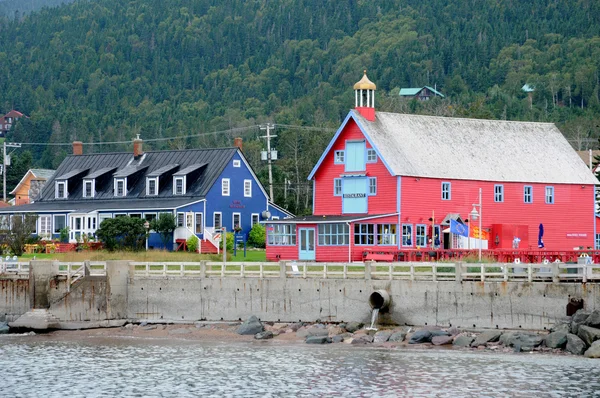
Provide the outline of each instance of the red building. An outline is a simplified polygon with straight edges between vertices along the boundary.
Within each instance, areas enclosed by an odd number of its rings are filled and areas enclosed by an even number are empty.
[[[17,121],[24,116],[22,113],[15,110],[11,110],[11,111],[4,115],[5,116],[0,116],[0,137],[4,137],[10,130],[13,124]]]
[[[457,249],[476,248],[481,243],[483,249],[513,248],[538,250],[540,233],[545,250],[565,250],[593,247],[595,238],[594,187],[596,179],[554,124],[453,118],[375,112],[375,85],[365,75],[355,86],[355,109],[350,111],[309,176],[314,185],[313,215],[272,222],[267,225],[267,256],[268,260],[287,259],[334,261],[362,260],[365,251],[436,248]],[[468,229],[470,238],[463,237],[457,227]],[[468,221],[475,210],[482,218]],[[482,226],[481,241],[478,233],[480,221]]]

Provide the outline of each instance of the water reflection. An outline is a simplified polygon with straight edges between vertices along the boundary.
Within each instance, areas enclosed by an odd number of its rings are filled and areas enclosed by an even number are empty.
[[[0,368],[4,374],[2,397],[90,397],[111,396],[134,397],[175,397],[212,396],[227,397],[274,396],[455,397],[538,397],[595,396],[600,389],[600,361],[578,357],[522,354],[501,354],[448,350],[401,349],[397,350],[377,349],[343,345],[315,346],[266,342],[207,343],[203,342],[130,339],[105,339],[93,338],[71,342],[53,340],[49,337],[35,336],[26,338],[0,338]]]

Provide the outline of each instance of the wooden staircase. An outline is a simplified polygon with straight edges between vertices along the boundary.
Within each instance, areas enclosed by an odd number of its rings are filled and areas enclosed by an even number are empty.
[[[201,240],[200,245],[200,247],[201,253],[206,254],[216,254],[219,252],[217,248],[211,241],[207,240]]]
[[[177,248],[176,251],[187,251],[187,240],[185,239],[176,239]]]

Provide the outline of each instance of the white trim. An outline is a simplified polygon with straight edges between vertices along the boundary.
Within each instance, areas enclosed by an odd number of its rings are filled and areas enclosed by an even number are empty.
[[[63,228],[68,226],[67,221],[67,215],[65,214],[54,214],[52,220],[52,233],[55,234],[55,233],[58,234],[60,233],[60,230],[56,231],[55,227],[56,225],[56,218],[59,217],[64,217],[64,226]]]
[[[244,197],[252,197],[252,180],[248,179],[244,179]],[[249,184],[247,188],[246,184]]]
[[[233,162],[233,167],[237,168],[241,167],[241,161],[238,159],[234,159]]]
[[[251,213],[251,223],[250,221],[251,229],[255,224],[259,224],[260,222],[260,214],[258,213]],[[257,221],[255,223],[254,221],[254,217],[256,216]]]
[[[29,174],[31,174],[33,178],[36,178],[35,174],[33,173],[31,169],[22,177],[22,178],[16,186],[9,194],[14,195],[21,185],[26,179]]]
[[[95,179],[84,179],[83,182],[82,197],[87,198],[91,198],[95,197]],[[86,186],[87,184],[91,184],[90,196],[87,196],[86,193]]]
[[[68,181],[64,180],[58,180],[60,181],[55,181],[55,199],[67,199],[68,197]],[[63,196],[59,196],[59,186],[61,186],[61,184],[64,188],[63,192],[64,194]]]
[[[173,195],[178,195],[176,196],[185,195],[186,193],[186,176],[174,176],[173,179]],[[176,192],[177,188],[177,182],[181,180],[181,187],[182,191],[180,193]]]
[[[232,214],[232,220],[231,218],[232,224],[231,223],[232,228],[231,231],[234,231],[236,225],[235,222],[235,216],[237,215],[239,218],[239,223],[238,225],[241,229],[242,227],[242,220],[241,213],[239,212],[235,212],[233,213]]]
[[[202,212],[194,212],[193,215],[193,230],[195,234],[203,234],[204,230],[204,216]],[[197,227],[197,218],[199,214],[201,218],[201,221],[200,226],[201,230],[202,231],[198,232]]]
[[[245,165],[247,169],[250,173],[252,177],[257,184],[263,194],[269,201],[269,197],[266,191],[260,182],[260,181],[254,172],[251,166],[250,166],[242,152],[241,152],[238,148],[237,153],[240,157],[240,158]]]
[[[157,196],[159,192],[159,178],[157,177],[147,177],[146,180],[146,195],[149,196]],[[150,181],[154,181],[155,183],[155,193],[153,194],[150,193]]]
[[[114,197],[126,197],[127,195],[127,178],[114,178],[113,187],[113,191]],[[123,184],[123,193],[122,195],[118,195],[118,185],[121,181]]]
[[[230,178],[222,178],[221,181],[221,196],[231,196],[231,189]]]
[[[218,228],[222,228],[223,227],[223,223],[222,212],[213,212],[213,228],[217,228],[217,226],[215,224],[215,215],[219,214],[220,224],[218,227]]]
[[[175,218],[177,228],[184,227],[186,226],[186,213],[184,212],[176,212]],[[179,215],[182,215],[183,217],[182,223],[180,226],[179,219]]]

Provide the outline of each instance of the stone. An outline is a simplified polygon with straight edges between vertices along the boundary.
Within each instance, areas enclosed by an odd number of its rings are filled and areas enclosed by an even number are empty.
[[[324,344],[331,343],[332,339],[327,336],[309,336],[308,338],[307,336],[306,343],[309,344]]]
[[[393,332],[388,339],[389,342],[403,342],[406,336],[406,332],[402,331],[395,331],[397,332]]]
[[[141,327],[147,326],[148,324],[148,322],[146,321],[142,321],[140,324]]]
[[[489,342],[493,342],[498,341],[502,334],[502,332],[495,330],[490,330],[482,333],[477,336],[474,341],[471,345],[473,347],[484,345]]]
[[[362,345],[370,343],[362,337],[364,337],[365,336],[358,338],[353,338],[350,344],[355,345]]]
[[[302,323],[294,323],[288,326],[288,327],[294,332],[298,331],[303,325]]]
[[[590,315],[590,313],[582,310],[578,310],[573,316],[571,322],[571,333],[576,334],[578,334],[578,330],[580,325],[584,325]]]
[[[129,323],[127,324],[123,327],[127,330],[133,330],[134,326],[134,324]]]
[[[431,340],[432,335],[430,330],[426,330],[422,329],[417,331],[410,337],[409,344],[416,344],[429,343]]]
[[[316,328],[324,329],[327,327],[323,324],[317,323],[318,324],[314,324],[313,327]]]
[[[589,346],[591,346],[594,341],[599,340],[600,340],[600,329],[598,329],[588,326],[584,325],[580,325],[578,329],[578,331],[577,335]]]
[[[330,332],[326,329],[317,328],[313,327],[308,327],[310,328],[302,328],[296,332],[296,336],[300,338],[304,338],[312,336],[328,336]]]
[[[560,323],[562,324],[558,324],[554,325],[551,329],[551,332],[563,332],[566,334],[570,333],[570,324],[566,323]]]
[[[362,328],[364,324],[359,322],[351,322],[347,323],[345,328],[348,332],[353,333]]]
[[[340,334],[338,335],[336,335],[331,338],[333,344],[334,343],[340,343],[344,341],[344,336]]]
[[[156,325],[151,325],[149,326],[143,327],[143,330],[147,331],[152,330],[158,329]]]
[[[260,332],[254,335],[254,339],[261,340],[272,339],[274,336],[273,332],[269,331],[262,331],[264,332]]]
[[[600,358],[600,341],[596,341],[585,351],[584,356],[588,358]]]
[[[430,330],[432,337],[439,336],[448,336],[452,335],[448,332],[443,330]]]
[[[346,332],[346,330],[338,326],[333,326],[328,328],[329,335],[332,336],[338,335],[342,334]]]
[[[507,333],[503,333],[499,340],[500,343],[507,347],[511,346],[512,339],[515,337],[516,333],[510,332],[505,332]]]
[[[459,329],[455,327],[452,327],[448,329],[448,333],[453,336],[460,334],[460,330]]]
[[[567,336],[567,340],[566,351],[576,355],[583,355],[586,350],[586,345],[584,341],[580,339],[577,335],[572,334],[568,334]]]
[[[378,331],[374,336],[374,342],[376,343],[380,343],[387,342],[392,334],[392,331]]]
[[[569,333],[562,331],[556,331],[547,335],[545,339],[545,345],[550,348],[563,348],[566,346],[567,342],[567,334]]]
[[[452,344],[453,340],[454,340],[453,336],[435,336],[433,337],[432,337],[431,341],[433,345],[441,345]]]
[[[264,327],[260,321],[256,316],[252,315],[236,330],[237,334],[244,335],[257,335],[255,334],[265,331]]]
[[[595,328],[600,328],[600,310],[594,310],[585,321],[585,325]]]
[[[459,347],[470,347],[473,342],[476,338],[464,335],[459,335],[454,338],[453,345]]]
[[[5,334],[9,333],[9,329],[10,329],[7,322],[0,322],[0,334]]]

